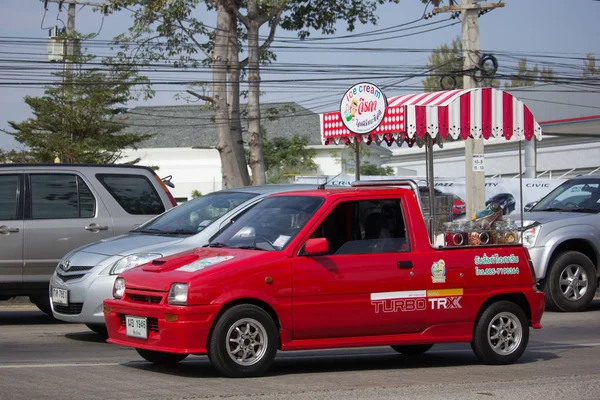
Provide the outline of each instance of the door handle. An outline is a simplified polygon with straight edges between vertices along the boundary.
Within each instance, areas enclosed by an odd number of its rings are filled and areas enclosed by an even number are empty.
[[[108,226],[99,225],[95,223],[93,223],[83,228],[86,230],[91,231],[108,230]]]
[[[13,228],[3,225],[4,226],[0,226],[0,234],[6,235],[10,233],[14,233],[19,232],[19,228]]]
[[[411,261],[400,261],[397,263],[397,267],[400,269],[412,269],[413,267],[413,265]]]

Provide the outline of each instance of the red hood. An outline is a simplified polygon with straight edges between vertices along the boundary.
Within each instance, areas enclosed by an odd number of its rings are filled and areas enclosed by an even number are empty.
[[[199,248],[193,250],[157,259],[132,269],[125,271],[121,275],[125,280],[127,288],[158,291],[168,291],[173,282],[180,282],[189,283],[200,278],[204,280],[234,265],[237,269],[254,265],[263,265],[286,256],[278,252],[221,248]],[[247,261],[252,258],[251,264]]]

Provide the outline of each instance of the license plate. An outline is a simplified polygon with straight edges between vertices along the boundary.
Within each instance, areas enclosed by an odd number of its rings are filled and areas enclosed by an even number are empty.
[[[68,306],[68,290],[55,288],[52,288],[52,302],[55,304],[61,305]]]
[[[127,336],[146,339],[147,337],[147,319],[142,317],[138,317],[126,316],[126,332]]]

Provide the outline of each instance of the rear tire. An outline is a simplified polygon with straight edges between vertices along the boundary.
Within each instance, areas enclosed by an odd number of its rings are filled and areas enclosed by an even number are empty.
[[[529,336],[529,327],[527,318],[523,310],[517,305],[509,301],[498,301],[488,306],[477,320],[475,327],[471,346],[475,354],[482,363],[490,365],[501,365],[512,364],[520,358],[527,347]]]
[[[249,304],[240,304],[226,310],[216,322],[209,340],[209,358],[217,370],[224,375],[230,377],[251,377],[263,375],[271,366],[277,352],[279,339],[277,325],[271,316],[263,309],[257,306]]]
[[[141,357],[148,361],[158,365],[173,365],[185,359],[189,355],[187,354],[170,353],[148,350],[144,349],[136,348],[136,350]]]
[[[433,347],[433,344],[423,344],[419,345],[392,345],[391,348],[397,352],[402,354],[406,356],[418,356],[423,354]]]
[[[557,256],[550,266],[550,270],[545,284],[546,297],[548,309],[566,312],[577,312],[584,311],[590,304],[594,298],[597,287],[596,270],[594,265],[590,259],[582,253],[575,251],[567,251]]]
[[[89,329],[104,338],[108,338],[108,333],[106,325],[102,324],[85,324]]]

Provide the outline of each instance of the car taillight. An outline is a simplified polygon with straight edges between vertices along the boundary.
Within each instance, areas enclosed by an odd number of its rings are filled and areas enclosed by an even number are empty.
[[[167,195],[173,207],[177,206],[177,203],[175,199],[170,192],[167,186],[157,174],[154,174],[155,179],[156,178],[160,185]]]
[[[525,247],[523,247],[530,270],[530,271],[532,278],[532,283],[535,285],[537,281],[534,265],[533,265],[528,249]]]

